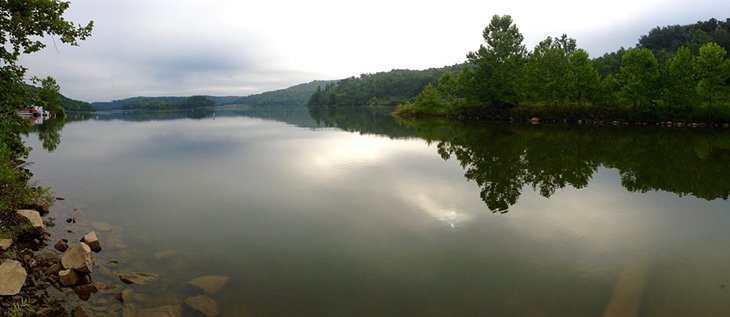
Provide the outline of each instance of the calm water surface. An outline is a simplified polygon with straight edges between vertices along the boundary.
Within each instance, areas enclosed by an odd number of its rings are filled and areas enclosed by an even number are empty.
[[[231,277],[220,293],[209,296],[218,302],[223,316],[600,316],[616,308],[626,316],[730,316],[730,203],[726,200],[730,189],[730,131],[565,126],[473,125],[433,121],[396,123],[392,118],[373,112],[309,113],[305,110],[280,109],[196,114],[109,114],[36,131],[28,136],[36,179],[66,199],[54,207],[56,237],[76,238],[89,230],[97,230],[105,250],[95,256],[94,281],[121,284],[116,277],[120,272],[139,271],[161,274],[157,281],[134,287],[138,309],[178,303],[199,292],[185,284],[192,278],[209,273]],[[112,296],[118,291],[94,294],[89,303],[120,310]],[[63,219],[76,216],[78,222],[67,225]],[[195,314],[182,304],[186,316]]]

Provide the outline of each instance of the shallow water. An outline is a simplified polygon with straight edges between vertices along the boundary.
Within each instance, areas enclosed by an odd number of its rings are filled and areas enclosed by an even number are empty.
[[[84,121],[70,121],[50,132],[37,131],[28,136],[35,178],[66,199],[57,203],[51,215],[56,218],[55,236],[74,239],[89,230],[97,230],[104,248],[97,258],[93,280],[132,288],[139,294],[134,303],[139,309],[181,302],[200,291],[185,284],[194,277],[210,274],[230,276],[230,281],[213,298],[226,316],[603,316],[609,307],[626,306],[638,316],[730,316],[730,203],[726,200],[730,189],[730,131],[645,128],[447,123],[439,121],[398,123],[379,112],[309,113],[305,110],[272,109],[195,114],[103,114]],[[125,286],[115,276],[130,271],[158,273],[160,278],[145,285]],[[118,290],[93,295],[90,303],[114,309]],[[44,151],[41,139],[56,146],[52,152]],[[77,223],[65,224],[66,217],[76,217]],[[182,303],[186,315],[194,313]]]

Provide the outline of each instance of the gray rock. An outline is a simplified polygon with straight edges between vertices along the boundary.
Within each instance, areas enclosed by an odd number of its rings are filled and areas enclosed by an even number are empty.
[[[89,246],[92,251],[97,252],[101,251],[102,249],[99,241],[94,231],[92,231],[83,236],[84,237],[80,240],[85,243]]]
[[[0,266],[0,295],[7,296],[15,295],[19,293],[27,277],[27,272],[22,266],[20,262],[13,260],[5,260]]]
[[[202,289],[210,294],[214,294],[218,292],[228,282],[230,278],[226,276],[218,275],[205,275],[192,279],[187,283]]]
[[[121,281],[127,284],[139,284],[141,285],[153,280],[159,278],[159,275],[150,273],[131,272],[129,273],[123,273],[118,275]]]
[[[42,229],[44,228],[43,221],[38,211],[29,209],[23,209],[21,210],[17,210],[16,213],[23,218],[35,228],[38,229]]]
[[[63,254],[61,261],[62,266],[66,269],[74,269],[81,273],[90,273],[92,270],[92,263],[91,250],[89,246],[82,242],[77,244],[71,244],[67,250]]]
[[[214,300],[203,295],[198,295],[186,298],[185,303],[190,307],[196,310],[209,317],[215,317],[219,315],[219,309],[218,305]]]
[[[79,284],[80,278],[79,274],[74,270],[72,269],[68,269],[58,272],[59,280],[59,282],[64,286],[71,286]]]
[[[13,240],[11,239],[0,239],[0,251],[4,251],[8,249],[12,246],[13,242]]]

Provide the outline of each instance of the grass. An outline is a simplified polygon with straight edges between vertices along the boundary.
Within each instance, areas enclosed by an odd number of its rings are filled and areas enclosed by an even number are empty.
[[[9,309],[6,314],[7,317],[29,317],[35,315],[35,310],[33,306],[27,298],[23,298],[17,302],[13,303]]]

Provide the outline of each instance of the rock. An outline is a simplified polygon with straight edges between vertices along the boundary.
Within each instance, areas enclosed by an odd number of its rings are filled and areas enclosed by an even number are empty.
[[[46,308],[41,308],[36,311],[35,314],[36,317],[50,317],[57,316],[58,314],[57,309],[50,307],[44,307]]]
[[[91,294],[99,292],[95,284],[87,284],[85,285],[75,286],[71,287],[74,292],[80,299],[85,301],[89,299],[91,295]]]
[[[97,252],[101,251],[102,248],[98,239],[95,232],[93,231],[92,231],[83,236],[84,237],[80,240],[85,243],[89,246],[92,251]]]
[[[202,289],[210,294],[215,294],[229,281],[229,277],[220,275],[205,275],[192,279],[187,283]]]
[[[5,260],[0,266],[0,296],[6,296],[15,295],[19,293],[27,277],[27,272],[22,266],[20,262],[13,260]]]
[[[65,252],[68,248],[68,240],[66,239],[62,239],[58,241],[54,246],[55,249],[61,252]]]
[[[92,311],[85,306],[79,305],[73,311],[73,317],[94,317],[95,315]]]
[[[25,209],[20,209],[22,210],[17,210],[16,213],[23,218],[29,223],[36,229],[42,229],[44,228],[43,221],[39,213],[35,210]]]
[[[79,274],[74,270],[72,269],[68,269],[58,272],[58,274],[60,283],[64,286],[71,286],[79,284],[80,278]]]
[[[139,317],[182,317],[182,310],[180,305],[165,305],[167,306],[162,306],[151,308],[143,309],[138,311],[136,316]]]
[[[46,269],[45,273],[48,275],[56,275],[64,268],[59,264],[54,264],[52,265]]]
[[[188,297],[185,301],[186,305],[200,312],[209,317],[214,317],[219,315],[219,309],[218,305],[214,300],[207,297],[203,295],[198,295],[196,296]]]
[[[50,202],[40,199],[33,199],[33,200],[29,202],[22,205],[22,209],[34,210],[38,212],[39,212],[40,215],[45,215],[49,213],[50,207]]]
[[[132,273],[123,273],[118,275],[121,281],[127,284],[137,284],[141,285],[153,280],[158,279],[160,275],[149,273],[130,272]]]
[[[116,297],[119,301],[127,303],[131,300],[134,293],[135,292],[131,289],[124,289],[124,290],[117,294]]]
[[[35,259],[43,266],[48,266],[59,263],[60,260],[58,254],[57,254],[53,252],[45,252],[35,257],[37,258]]]
[[[13,240],[11,239],[0,239],[0,251],[4,251],[8,249],[12,246],[13,242]]]
[[[61,260],[62,266],[66,269],[74,269],[81,273],[90,273],[92,270],[92,263],[91,250],[89,246],[82,242],[77,244],[71,244],[67,250],[64,253]]]
[[[138,316],[136,307],[134,305],[130,304],[124,304],[122,307],[122,317],[136,317]]]

